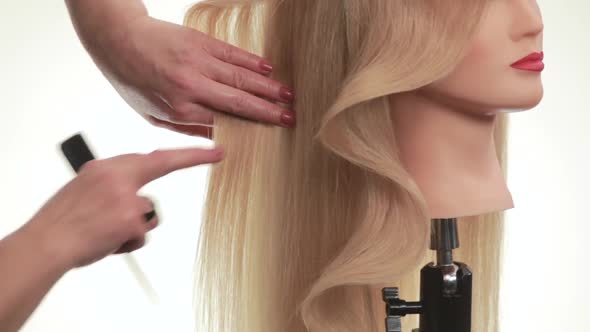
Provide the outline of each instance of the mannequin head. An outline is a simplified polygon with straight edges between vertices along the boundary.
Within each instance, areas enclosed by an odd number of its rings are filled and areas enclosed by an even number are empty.
[[[185,24],[267,58],[274,66],[272,77],[295,88],[298,125],[292,132],[222,114],[215,114],[215,142],[225,147],[226,159],[211,168],[198,257],[199,270],[197,284],[201,292],[196,300],[201,302],[198,323],[210,327],[204,331],[240,330],[245,332],[276,331],[382,331],[384,315],[381,286],[400,286],[401,298],[418,299],[419,268],[434,258],[429,253],[430,221],[424,197],[400,160],[389,98],[397,98],[410,91],[454,101],[459,109],[495,110],[506,107],[532,107],[542,94],[538,73],[517,72],[508,65],[532,51],[540,51],[540,22],[529,0],[454,0],[452,6],[444,0],[209,0],[195,4],[185,16]],[[455,257],[468,263],[476,271],[474,313],[473,331],[496,331],[501,225],[498,213],[466,219],[460,229],[462,244]],[[495,133],[498,158],[503,165],[506,114],[499,114]],[[522,87],[524,92],[515,95],[514,87]]]
[[[542,32],[543,28],[541,13],[536,0],[490,1],[482,18],[477,31],[464,58],[450,75],[418,90],[424,95],[457,109],[466,108],[472,112],[492,114],[501,111],[527,110],[537,105],[543,96],[543,90],[540,71],[526,71],[509,66],[532,52],[542,52],[543,48]]]

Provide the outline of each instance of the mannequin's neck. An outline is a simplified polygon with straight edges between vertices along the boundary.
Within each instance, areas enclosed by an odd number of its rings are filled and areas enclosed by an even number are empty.
[[[496,115],[481,115],[453,110],[413,92],[397,94],[391,101],[393,109],[392,114],[402,162],[415,181],[425,198],[431,218],[448,218],[477,215],[514,208],[511,195],[507,187],[496,153],[494,138]]]

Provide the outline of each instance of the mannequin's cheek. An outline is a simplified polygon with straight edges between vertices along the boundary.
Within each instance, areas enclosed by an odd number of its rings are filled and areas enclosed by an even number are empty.
[[[459,66],[459,67],[466,68],[475,69],[483,67],[488,67],[493,61],[494,56],[497,56],[497,50],[495,53],[490,49],[489,45],[482,43],[473,43],[463,60]]]

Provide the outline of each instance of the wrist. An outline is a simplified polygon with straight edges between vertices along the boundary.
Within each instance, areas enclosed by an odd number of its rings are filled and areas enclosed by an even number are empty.
[[[18,242],[22,244],[24,251],[32,253],[39,263],[43,265],[46,272],[51,274],[62,275],[73,268],[73,259],[71,253],[66,248],[64,244],[60,242],[59,238],[43,227],[43,224],[33,219],[15,232],[14,236],[19,238]]]

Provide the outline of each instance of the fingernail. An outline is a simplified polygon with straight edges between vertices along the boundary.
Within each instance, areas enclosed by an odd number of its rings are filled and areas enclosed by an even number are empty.
[[[266,72],[271,72],[273,69],[272,65],[268,62],[265,60],[264,60],[260,62],[260,65],[259,65],[262,70]]]
[[[289,111],[285,112],[281,115],[281,123],[289,127],[293,127],[295,124],[295,115],[293,112]]]
[[[291,102],[294,100],[294,95],[293,91],[289,88],[285,86],[284,86],[280,88],[279,94],[280,98],[281,98],[286,101]]]

